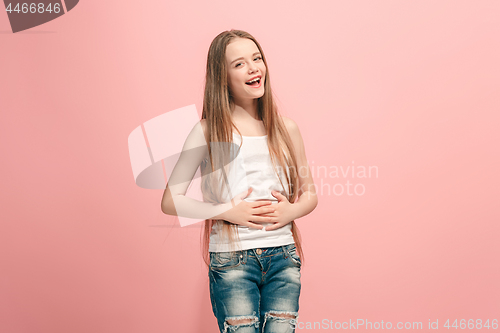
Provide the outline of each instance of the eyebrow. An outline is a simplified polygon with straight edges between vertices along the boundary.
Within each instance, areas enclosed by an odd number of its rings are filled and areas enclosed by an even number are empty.
[[[245,58],[242,57],[238,58],[232,61],[230,64],[234,63],[235,61],[244,59]],[[261,53],[262,52],[257,51],[259,52],[255,52],[252,56],[254,56]]]

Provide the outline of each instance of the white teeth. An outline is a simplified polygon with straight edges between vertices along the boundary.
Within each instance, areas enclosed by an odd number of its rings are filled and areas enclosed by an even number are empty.
[[[256,80],[260,80],[260,78],[256,78],[250,81],[247,81],[247,83],[252,83],[258,81]]]

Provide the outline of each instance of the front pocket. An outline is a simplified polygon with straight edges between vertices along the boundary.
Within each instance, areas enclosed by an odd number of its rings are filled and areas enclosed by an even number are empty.
[[[210,256],[210,268],[215,269],[223,270],[232,268],[238,266],[241,262],[240,253],[236,252],[213,252]]]
[[[300,267],[301,265],[301,260],[299,256],[296,251],[296,247],[294,245],[293,248],[289,249],[288,252],[292,261],[294,262],[294,264]]]

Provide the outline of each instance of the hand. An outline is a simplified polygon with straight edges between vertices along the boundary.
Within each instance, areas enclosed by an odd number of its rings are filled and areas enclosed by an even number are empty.
[[[245,191],[235,196],[231,201],[237,205],[230,209],[229,209],[220,215],[221,218],[232,223],[258,229],[263,229],[263,226],[255,223],[271,223],[273,218],[261,214],[273,213],[275,209],[271,207],[272,201],[259,201],[249,202],[242,200],[245,198],[254,190],[251,188],[247,191]]]
[[[271,194],[278,199],[278,203],[271,206],[271,208],[275,208],[274,212],[263,215],[272,218],[271,222],[274,223],[272,226],[267,226],[265,230],[268,231],[274,230],[282,227],[286,225],[295,219],[294,205],[290,203],[286,197],[280,193],[276,191],[272,191]]]

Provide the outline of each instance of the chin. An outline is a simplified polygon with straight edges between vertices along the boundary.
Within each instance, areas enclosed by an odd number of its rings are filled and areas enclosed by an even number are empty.
[[[263,91],[262,93],[258,93],[253,95],[253,98],[257,99],[263,97],[264,93]]]

